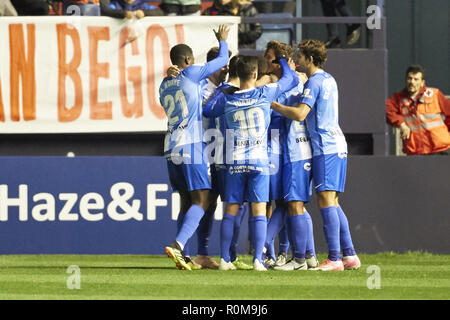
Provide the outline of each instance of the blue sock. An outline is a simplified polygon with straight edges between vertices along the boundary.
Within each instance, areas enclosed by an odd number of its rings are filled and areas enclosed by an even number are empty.
[[[288,231],[286,225],[283,225],[283,226],[278,235],[279,243],[279,254],[282,254],[287,255],[288,250],[290,245],[288,234]]]
[[[253,243],[253,230],[251,224],[252,218],[251,211],[249,211],[248,220],[248,238],[250,245],[250,253],[254,250]]]
[[[177,222],[177,234],[178,232],[181,228],[183,220],[184,220],[185,214],[184,214],[180,212],[178,215]]]
[[[185,246],[187,242],[192,236],[195,232],[198,226],[200,221],[204,214],[204,211],[202,207],[197,205],[191,205],[184,218],[181,227],[177,233],[175,240]]]
[[[285,227],[287,231],[287,234],[288,238],[291,248],[292,253],[296,252],[295,251],[295,244],[293,240],[293,238],[291,224],[289,217],[289,215],[286,208],[285,213]]]
[[[356,253],[353,245],[350,231],[347,217],[340,206],[338,206],[337,209],[340,225],[340,244],[343,252],[343,256],[347,256],[356,255]]]
[[[183,221],[186,215],[180,212],[178,215],[177,222],[177,235],[181,228]],[[183,251],[183,255],[186,256],[190,256],[189,240],[184,244]]]
[[[336,207],[332,206],[331,207],[327,207],[320,210],[323,220],[323,227],[326,240],[328,247],[328,259],[334,261],[341,260],[340,253],[340,224],[338,215]]]
[[[226,213],[223,217],[221,225],[220,236],[220,240],[221,256],[226,262],[230,262],[230,247],[233,236],[233,232],[235,219],[236,217],[230,214]]]
[[[266,236],[267,230],[267,220],[266,216],[252,216],[250,219],[250,227],[253,231],[252,232],[253,239],[252,239],[254,250],[255,250],[253,260],[258,259],[262,263],[262,255]]]
[[[267,246],[267,241],[265,246],[267,251],[266,252],[266,257],[272,258],[275,262],[276,260],[276,256],[275,251],[274,240],[270,242],[269,246]],[[265,260],[265,257],[261,257],[264,258]]]
[[[208,256],[209,254],[208,249],[209,241],[212,229],[214,219],[214,215],[217,205],[211,205],[205,212],[204,216],[200,221],[197,231],[198,254],[201,255]]]
[[[306,254],[316,256],[315,248],[314,237],[313,225],[311,217],[309,213],[305,210],[304,214],[308,225],[308,236],[306,250]]]
[[[234,226],[233,237],[231,242],[230,251],[230,259],[231,261],[235,261],[237,257],[237,246],[239,238],[240,228],[242,222],[245,215],[246,209],[245,205],[241,205],[234,221]]]
[[[273,259],[276,260],[275,254],[274,243],[275,236],[278,234],[284,223],[284,217],[283,213],[284,209],[282,208],[278,208],[278,207],[273,210],[272,215],[268,222],[267,227],[267,231],[265,245],[265,246],[267,250],[266,256],[267,255]]]
[[[293,251],[293,257],[301,259],[305,259],[306,247],[307,240],[308,236],[308,225],[306,220],[304,214],[299,215],[289,216],[288,218],[290,221],[292,237],[294,242],[295,251]]]

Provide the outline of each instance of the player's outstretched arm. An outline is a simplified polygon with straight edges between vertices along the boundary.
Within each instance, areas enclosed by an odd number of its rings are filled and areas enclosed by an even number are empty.
[[[195,82],[205,79],[212,74],[227,65],[229,58],[228,49],[228,45],[226,41],[227,37],[228,37],[229,27],[225,25],[220,25],[218,31],[213,30],[219,42],[219,51],[218,56],[214,59],[201,66],[197,66],[195,65],[191,66],[186,70],[188,78]]]
[[[205,64],[206,68],[205,73],[207,74],[205,78],[227,65],[229,59],[227,39],[228,38],[229,28],[227,25],[220,25],[217,32],[213,28],[213,31],[216,37],[219,42],[219,51],[218,56],[214,59]]]
[[[296,107],[291,107],[283,105],[275,101],[273,101],[271,105],[271,108],[281,114],[285,117],[296,121],[304,121],[306,118],[311,109],[307,104],[301,103]]]

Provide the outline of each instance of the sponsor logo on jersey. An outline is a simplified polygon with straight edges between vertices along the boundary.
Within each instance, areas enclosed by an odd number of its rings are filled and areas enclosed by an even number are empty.
[[[312,99],[312,96],[310,94],[310,89],[308,88],[306,88],[303,93],[302,96],[303,97],[307,98]]]
[[[311,169],[311,163],[310,162],[306,162],[303,167],[305,167],[303,168],[307,171],[310,171]]]

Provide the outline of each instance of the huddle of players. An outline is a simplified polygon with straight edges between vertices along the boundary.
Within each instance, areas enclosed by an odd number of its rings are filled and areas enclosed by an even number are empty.
[[[306,40],[300,43],[297,62],[301,71],[309,76],[304,86],[294,68],[293,59],[294,50],[289,46],[276,41],[269,41],[265,55],[271,74],[258,77],[258,57],[236,56],[231,59],[229,81],[217,81],[225,72],[229,57],[226,41],[229,29],[222,24],[215,34],[219,42],[218,56],[203,65],[194,65],[192,50],[185,44],[171,48],[171,61],[178,69],[178,75],[164,79],[160,87],[160,99],[169,120],[165,143],[165,153],[172,188],[180,193],[181,207],[175,241],[164,249],[179,269],[190,270],[199,266],[229,270],[249,268],[237,260],[235,247],[242,215],[244,201],[250,203],[249,233],[254,252],[252,269],[265,272],[269,266],[277,270],[339,270],[360,268],[360,263],[352,243],[347,220],[338,203],[338,193],[344,190],[347,151],[345,139],[337,123],[337,86],[333,78],[321,68],[326,59],[324,44],[315,40]],[[311,172],[318,197],[318,202],[323,219],[325,236],[329,249],[328,259],[319,265],[315,255],[311,219],[304,207],[304,202],[309,202],[312,189]],[[207,247],[218,194],[226,203],[220,234],[221,259],[219,265],[208,256]],[[274,259],[273,239],[283,229],[292,249],[292,259],[288,262],[284,259]],[[186,251],[187,240],[197,231],[199,250],[196,260],[192,261]],[[274,210],[267,206],[273,199],[277,204]],[[211,164],[211,184],[208,177],[208,160]],[[204,132],[203,116],[209,119]],[[213,147],[208,149],[204,136]],[[193,132],[211,133],[210,128],[214,134],[193,134]],[[266,251],[267,258],[263,264],[263,254]],[[267,215],[271,216],[268,224]]]

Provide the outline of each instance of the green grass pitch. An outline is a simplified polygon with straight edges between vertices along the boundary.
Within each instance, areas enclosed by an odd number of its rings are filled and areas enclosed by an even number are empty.
[[[119,299],[180,300],[273,300],[341,299],[346,300],[373,299],[421,299],[448,300],[450,296],[450,255],[437,255],[426,253],[410,252],[403,254],[390,253],[368,254],[359,254],[363,265],[359,270],[339,272],[304,271],[286,272],[271,270],[267,272],[202,270],[190,271],[176,270],[171,260],[165,256],[125,255],[0,255],[0,300],[15,299],[66,299],[101,300]],[[72,265],[78,266],[80,282],[76,282],[76,274],[67,269]],[[68,284],[80,283],[80,289],[68,289]],[[251,256],[240,256],[243,261],[250,263]],[[321,261],[326,257],[322,254],[318,256]]]

